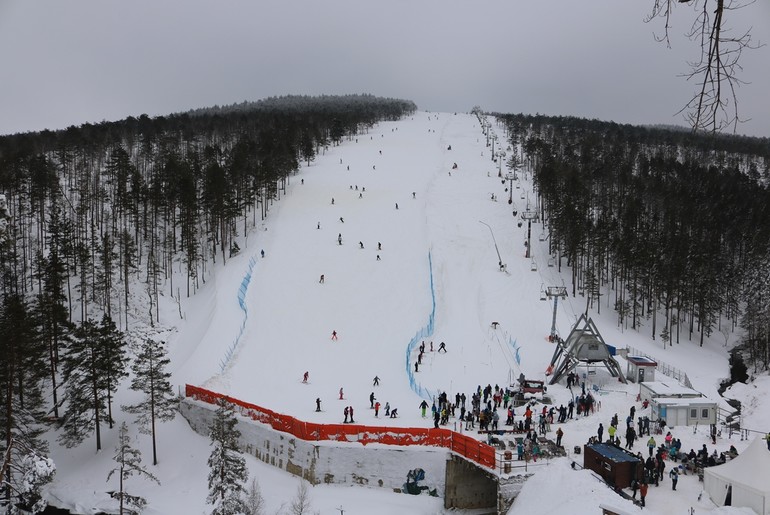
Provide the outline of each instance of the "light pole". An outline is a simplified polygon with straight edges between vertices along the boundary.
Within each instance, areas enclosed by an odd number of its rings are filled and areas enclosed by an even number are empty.
[[[493,240],[494,244],[498,257],[499,262],[498,263],[499,268],[502,270],[504,265],[503,265],[501,257],[499,251],[498,246],[491,227],[486,223],[482,221],[478,222],[486,226],[489,230]]]
[[[546,297],[554,299],[554,303],[552,323],[550,335],[550,340],[553,341],[556,337],[556,321],[558,301],[559,298],[566,298],[567,294],[567,289],[563,286],[549,286],[546,290]]]

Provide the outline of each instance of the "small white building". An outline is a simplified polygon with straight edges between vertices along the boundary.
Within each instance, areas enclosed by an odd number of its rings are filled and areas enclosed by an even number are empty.
[[[666,398],[662,397],[651,400],[651,420],[664,419],[669,427],[681,426],[706,425],[716,424],[717,420],[717,404],[704,397],[698,398]]]
[[[675,380],[671,380],[640,383],[640,396],[643,401],[648,401],[651,406],[651,420],[664,419],[669,427],[709,424],[717,424],[717,403],[707,398],[697,391],[682,385]]]
[[[655,381],[655,370],[657,366],[657,362],[645,356],[630,356],[626,356],[627,364],[627,370],[626,377],[629,381],[639,383]]]

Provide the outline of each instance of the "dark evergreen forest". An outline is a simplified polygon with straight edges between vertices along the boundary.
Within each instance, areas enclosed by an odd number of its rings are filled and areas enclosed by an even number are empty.
[[[704,338],[720,331],[726,337],[740,325],[744,332],[742,351],[756,372],[770,367],[770,311],[765,303],[770,297],[770,140],[628,125],[567,117],[499,115],[498,120],[504,125],[513,148],[520,143],[537,188],[537,213],[547,226],[549,247],[554,266],[571,268],[571,294],[585,296],[586,311],[608,307],[617,312],[618,325],[649,333],[652,338],[675,345],[685,338],[703,344]]]

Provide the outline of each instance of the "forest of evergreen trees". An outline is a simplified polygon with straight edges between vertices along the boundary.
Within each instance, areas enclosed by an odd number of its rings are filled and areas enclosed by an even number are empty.
[[[618,325],[648,332],[653,339],[660,338],[664,345],[679,343],[683,337],[700,343],[715,332],[723,333],[726,345],[729,334],[740,324],[744,332],[742,353],[755,372],[770,367],[770,308],[764,304],[770,297],[770,139],[718,135],[633,126],[567,117],[499,115],[512,144],[520,144],[532,169],[540,216],[547,226],[550,252],[559,268],[565,263],[572,271],[571,293],[585,296],[587,311],[608,306],[617,312]]]
[[[234,238],[257,224],[281,196],[301,162],[309,163],[329,146],[365,132],[379,121],[398,119],[416,110],[413,102],[362,95],[310,97],[291,96],[152,118],[145,115],[120,121],[0,137],[0,307],[0,384],[2,395],[0,414],[0,504],[12,502],[31,507],[40,499],[35,490],[24,486],[37,457],[44,459],[46,449],[40,434],[55,427],[60,443],[72,447],[94,434],[97,448],[101,448],[101,429],[113,426],[113,395],[120,380],[133,371],[132,389],[143,392],[149,400],[123,409],[138,416],[137,422],[153,435],[153,463],[157,460],[154,436],[155,420],[172,417],[173,392],[162,367],[166,364],[164,342],[144,339],[133,363],[129,365],[126,330],[137,320],[151,327],[159,318],[158,299],[161,294],[177,298],[193,294],[219,259],[223,262],[238,251]]]

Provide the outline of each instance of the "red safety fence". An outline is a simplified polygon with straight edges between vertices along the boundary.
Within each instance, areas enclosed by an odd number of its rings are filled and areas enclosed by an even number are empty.
[[[271,426],[275,430],[287,433],[306,441],[328,440],[341,442],[376,443],[391,445],[422,445],[446,448],[479,464],[495,470],[496,464],[496,454],[494,448],[471,437],[442,428],[401,428],[370,426],[354,424],[322,424],[302,421],[244,401],[188,384],[185,391],[186,396],[197,400],[216,405],[220,398],[235,406],[241,415]]]

